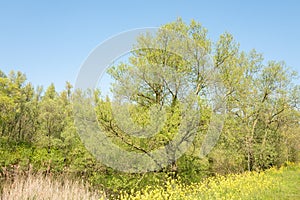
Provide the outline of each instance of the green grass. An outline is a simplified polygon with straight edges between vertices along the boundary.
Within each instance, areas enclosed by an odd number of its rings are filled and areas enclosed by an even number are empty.
[[[219,176],[208,178],[199,183],[188,185],[183,184],[178,181],[171,180],[167,182],[165,187],[160,187],[150,186],[140,191],[133,191],[130,193],[122,192],[121,199],[164,199],[188,199],[192,200],[197,199],[255,199],[275,199],[282,200],[287,199],[291,200],[295,199],[300,200],[300,164],[295,164],[289,163],[288,165],[279,169],[274,168],[261,172],[248,172],[241,174],[232,174],[225,176]]]
[[[190,199],[188,200],[203,199],[227,199],[253,199],[257,200],[261,199],[296,200],[300,200],[300,164],[290,163],[279,169],[274,168],[261,172],[247,172],[240,174],[230,174],[226,176],[219,176],[207,178],[198,183],[190,184],[183,184],[180,180],[168,179],[164,186],[159,186],[151,185],[137,191],[132,190],[131,192],[121,191],[119,196],[117,195],[108,199],[113,199],[117,198],[124,199],[149,200],[153,199],[157,200],[164,199]],[[63,180],[63,182],[39,175],[30,175],[26,177],[22,176],[15,176],[13,180],[7,180],[4,185],[0,199],[20,199],[18,200],[28,199],[100,199],[105,196],[105,192],[95,191],[90,191],[88,187],[82,183],[73,181]]]
[[[287,167],[282,168],[278,171],[269,172],[269,176],[276,180],[276,187],[275,187],[270,190],[264,195],[263,195],[261,199],[281,199],[279,200],[288,199],[292,199],[299,200],[300,198],[300,165],[290,165]]]

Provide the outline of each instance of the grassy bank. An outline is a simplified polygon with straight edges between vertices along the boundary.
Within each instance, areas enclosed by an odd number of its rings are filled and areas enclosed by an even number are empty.
[[[171,180],[163,187],[149,187],[139,191],[133,191],[130,193],[121,193],[121,199],[172,199],[192,199],[190,200],[199,199],[300,199],[300,164],[288,164],[288,166],[277,169],[273,168],[263,172],[249,172],[237,175],[219,176],[206,179],[202,182],[190,185],[184,185],[177,181]]]
[[[248,172],[241,174],[232,174],[225,176],[217,176],[205,179],[201,182],[187,185],[180,182],[180,180],[169,179],[163,187],[159,186],[148,186],[141,190],[128,192],[120,191],[120,195],[108,198],[111,199],[120,199],[124,200],[129,199],[143,200],[156,199],[188,199],[192,200],[197,199],[281,199],[300,199],[300,164],[295,164],[289,163],[288,165],[279,169],[274,168],[261,172]],[[0,200],[7,200],[12,199],[16,200],[31,199],[39,200],[46,199],[100,199],[104,199],[105,193],[97,191],[90,191],[88,186],[80,182],[64,180],[64,179],[59,180],[40,175],[31,176],[22,176],[16,177],[12,180],[7,180],[3,188]]]

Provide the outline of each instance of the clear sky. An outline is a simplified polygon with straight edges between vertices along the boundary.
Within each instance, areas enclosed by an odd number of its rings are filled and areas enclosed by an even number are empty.
[[[24,1],[6,0],[0,0],[0,69],[7,73],[11,70],[19,70],[25,73],[29,81],[36,85],[42,85],[46,87],[52,82],[56,85],[58,90],[64,89],[65,81],[69,81],[74,85],[80,66],[92,50],[105,39],[120,32],[135,28],[159,26],[175,20],[178,16],[188,23],[192,18],[200,22],[208,29],[210,38],[215,42],[221,33],[227,31],[233,34],[241,46],[241,50],[249,51],[253,48],[264,54],[265,58],[271,60],[283,60],[292,68],[300,73],[300,65],[298,60],[300,56],[300,1],[259,0],[244,1],[235,0],[217,1],[213,0],[207,1],[176,0],[170,1],[162,0],[140,1],[75,1],[62,1],[54,0],[36,1],[28,0]]]

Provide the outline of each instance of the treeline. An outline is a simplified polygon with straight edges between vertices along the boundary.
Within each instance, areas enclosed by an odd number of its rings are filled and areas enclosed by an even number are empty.
[[[55,89],[53,83],[44,91],[42,87],[34,88],[31,83],[26,81],[25,75],[20,72],[16,72],[12,71],[7,75],[0,71],[0,101],[1,115],[0,119],[1,153],[0,160],[2,173],[14,166],[18,166],[21,170],[26,170],[30,165],[35,170],[42,170],[48,173],[55,172],[69,172],[83,174],[92,169],[96,164],[94,160],[81,143],[75,129],[72,116],[71,93],[72,87],[70,83],[66,83],[66,89],[59,93]]]
[[[247,53],[240,50],[232,35],[224,33],[215,44],[207,37],[207,30],[194,21],[187,25],[180,19],[162,27],[167,30],[174,31],[184,36],[166,34],[162,32],[156,36],[142,36],[138,41],[139,50],[133,52],[129,63],[114,66],[108,71],[115,82],[112,89],[116,96],[125,96],[132,101],[126,105],[134,121],[144,127],[152,122],[147,114],[153,105],[165,106],[167,115],[166,122],[156,136],[149,138],[137,138],[127,135],[113,117],[112,104],[114,100],[101,96],[101,92],[96,92],[94,98],[99,126],[105,129],[109,137],[117,144],[129,151],[148,152],[167,144],[177,135],[182,115],[180,97],[185,95],[186,83],[197,94],[201,112],[201,116],[196,127],[196,136],[190,149],[178,160],[171,158],[170,166],[158,172],[134,174],[121,173],[101,164],[89,153],[80,140],[74,122],[72,98],[74,94],[71,84],[67,82],[64,90],[58,93],[53,84],[44,90],[40,87],[34,87],[21,72],[0,73],[0,173],[2,178],[9,176],[16,170],[23,171],[31,170],[40,171],[46,174],[65,174],[76,177],[81,177],[95,185],[116,190],[120,188],[129,189],[159,182],[170,172],[175,173],[187,182],[197,181],[206,176],[253,170],[261,170],[276,166],[280,166],[287,161],[296,162],[300,161],[300,113],[299,108],[300,90],[299,85],[293,85],[296,75],[283,62],[265,61],[262,55],[253,50]],[[213,56],[214,67],[219,73],[218,79],[221,80],[226,92],[226,119],[219,140],[211,152],[202,159],[198,155],[210,122],[212,110],[208,101],[209,77],[203,59],[200,55],[202,51]],[[173,48],[180,48],[181,57],[169,53]],[[190,41],[202,47],[198,52],[198,46],[186,45]],[[181,75],[174,77],[169,68]],[[148,47],[155,44],[160,50]],[[183,58],[189,58],[187,63]]]

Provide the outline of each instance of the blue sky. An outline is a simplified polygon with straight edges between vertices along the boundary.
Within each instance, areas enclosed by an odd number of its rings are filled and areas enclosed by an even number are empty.
[[[65,81],[75,82],[76,76],[84,60],[95,47],[109,37],[123,31],[135,28],[159,26],[175,20],[178,16],[188,23],[192,18],[200,22],[208,29],[210,38],[215,42],[221,33],[227,31],[233,34],[241,46],[241,50],[249,51],[254,48],[259,52],[263,53],[267,60],[283,60],[292,68],[300,73],[300,67],[298,59],[300,58],[300,11],[300,1],[278,1],[274,0],[256,1],[240,1],[236,0],[218,1],[178,1],[160,1],[156,0],[148,1],[60,1],[56,0],[34,1],[6,1],[0,0],[0,69],[7,73],[11,70],[19,70],[25,73],[29,81],[36,85],[42,85],[46,87],[53,81],[58,90],[64,89]]]

